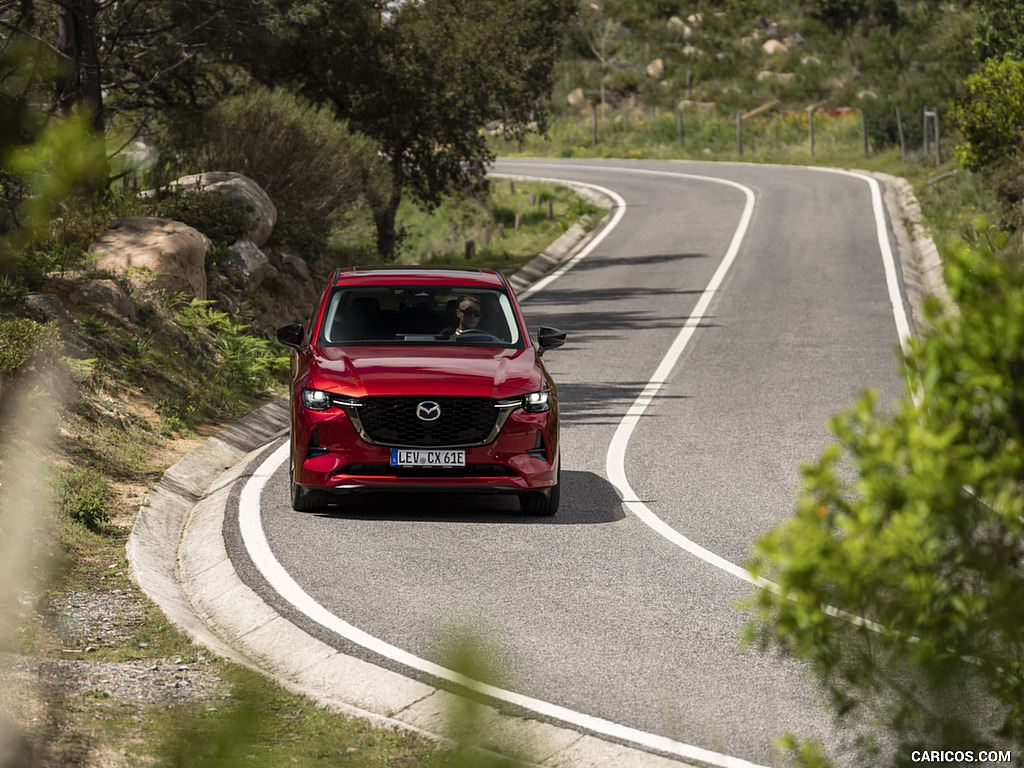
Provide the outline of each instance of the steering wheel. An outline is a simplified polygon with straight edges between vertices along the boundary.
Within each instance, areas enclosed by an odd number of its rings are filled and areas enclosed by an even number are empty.
[[[498,337],[491,333],[483,329],[477,328],[471,328],[469,329],[465,329],[455,338],[460,339],[468,337],[472,338],[475,337],[482,339],[497,339]]]

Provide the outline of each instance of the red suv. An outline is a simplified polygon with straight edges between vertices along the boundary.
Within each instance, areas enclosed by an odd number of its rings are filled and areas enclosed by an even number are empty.
[[[447,267],[372,266],[338,270],[333,274],[308,324],[279,328],[277,340],[293,349],[291,372],[291,496],[294,510],[312,511],[348,492],[387,491],[510,492],[518,495],[523,512],[553,516],[559,504],[558,406],[556,389],[540,357],[545,351],[564,344],[565,333],[543,326],[533,344],[512,290],[506,278],[496,271]]]

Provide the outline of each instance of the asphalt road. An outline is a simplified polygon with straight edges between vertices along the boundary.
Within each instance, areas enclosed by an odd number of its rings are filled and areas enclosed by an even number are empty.
[[[626,203],[621,218],[586,258],[523,302],[531,329],[550,324],[568,332],[568,343],[544,357],[558,385],[562,416],[562,508],[552,520],[520,516],[515,500],[484,497],[371,497],[327,514],[295,514],[288,505],[287,468],[282,463],[261,491],[260,518],[272,554],[301,588],[331,614],[388,645],[368,649],[318,624],[275,596],[248,559],[236,520],[226,526],[228,548],[243,579],[302,627],[338,648],[434,683],[429,673],[389,657],[389,646],[445,668],[455,665],[461,640],[475,651],[476,677],[496,688],[716,753],[764,765],[780,764],[771,742],[786,730],[836,746],[829,717],[801,666],[739,648],[745,615],[736,605],[753,590],[741,571],[758,536],[791,513],[801,462],[815,459],[829,440],[825,421],[867,387],[879,389],[885,403],[903,391],[894,351],[899,342],[868,183],[862,178],[805,169],[719,164],[520,160],[498,162],[496,172],[578,180],[611,189]],[[661,382],[642,396],[661,365]]]

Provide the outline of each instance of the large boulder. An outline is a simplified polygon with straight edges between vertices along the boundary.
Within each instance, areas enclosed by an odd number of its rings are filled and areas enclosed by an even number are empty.
[[[246,237],[258,247],[265,245],[269,238],[277,218],[276,208],[264,190],[252,179],[239,173],[221,172],[208,172],[182,177],[173,182],[170,186],[187,190],[201,190],[220,194],[239,206],[251,207],[252,211],[253,224]]]
[[[233,244],[230,248],[230,265],[244,280],[246,291],[250,293],[257,289],[266,279],[278,274],[277,269],[271,265],[267,256],[251,241],[247,239],[242,239]]]
[[[29,317],[44,322],[55,320],[62,324],[70,325],[73,321],[63,304],[59,296],[51,293],[35,293],[26,295],[24,303],[25,310]]]
[[[128,274],[133,283],[169,291],[181,291],[202,299],[206,298],[205,254],[212,242],[204,235],[183,223],[156,217],[130,217],[117,220],[90,248],[98,257],[94,264],[95,268]]]
[[[134,306],[130,298],[117,282],[107,279],[90,279],[77,282],[72,288],[69,297],[73,302],[90,305],[134,323],[137,319]]]

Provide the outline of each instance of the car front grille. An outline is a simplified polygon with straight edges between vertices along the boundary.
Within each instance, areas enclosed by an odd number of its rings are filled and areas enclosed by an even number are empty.
[[[467,446],[483,444],[491,439],[500,413],[492,400],[484,398],[403,397],[389,398],[371,398],[362,400],[358,409],[358,416],[365,434],[372,442],[382,445],[420,447]],[[440,412],[435,420],[426,421],[416,416],[423,403],[435,404]]]

